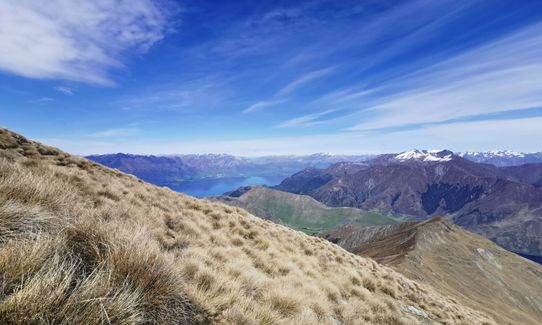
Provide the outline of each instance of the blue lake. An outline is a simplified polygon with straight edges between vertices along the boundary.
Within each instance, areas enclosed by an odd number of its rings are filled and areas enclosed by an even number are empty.
[[[226,192],[234,190],[242,186],[249,186],[262,185],[271,186],[278,185],[286,176],[272,176],[268,177],[233,177],[213,179],[203,179],[186,181],[173,185],[165,185],[175,191],[184,193],[191,196],[198,197],[203,197],[216,195],[220,195]]]
[[[515,253],[523,257],[533,261],[537,263],[542,264],[542,256],[528,255],[527,254]]]

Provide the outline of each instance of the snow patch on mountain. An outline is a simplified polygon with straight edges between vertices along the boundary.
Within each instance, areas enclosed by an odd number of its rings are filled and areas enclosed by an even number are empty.
[[[491,158],[496,157],[525,157],[526,154],[522,152],[507,150],[491,150],[493,151],[479,152],[464,152],[458,153],[459,156],[464,157],[466,156],[477,157]]]
[[[471,152],[460,152],[456,154],[463,158],[468,159],[475,162],[481,163],[492,164],[499,167],[508,166],[514,166],[531,163],[542,163],[542,152],[522,152],[507,150],[492,150],[494,151]]]
[[[453,152],[446,150],[414,150],[410,151],[404,152],[395,156],[394,159],[400,161],[405,161],[412,160],[428,162],[446,162],[452,160]]]

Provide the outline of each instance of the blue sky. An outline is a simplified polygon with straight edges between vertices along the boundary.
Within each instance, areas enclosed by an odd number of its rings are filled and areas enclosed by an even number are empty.
[[[463,150],[507,149],[525,151],[540,151],[542,134],[542,1],[477,0],[367,1],[119,1],[108,0],[90,1],[51,0],[45,8],[40,1],[18,1],[0,0],[0,124],[30,137],[78,154],[121,152],[144,153],[230,153],[239,155],[304,154],[317,152],[352,153],[398,152],[415,148]]]

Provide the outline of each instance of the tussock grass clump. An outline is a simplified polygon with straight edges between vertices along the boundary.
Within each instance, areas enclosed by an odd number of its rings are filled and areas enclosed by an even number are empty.
[[[29,169],[5,159],[0,159],[0,282],[0,323],[5,324],[203,324],[206,316],[204,310],[191,300],[184,289],[182,280],[171,260],[162,255],[156,243],[149,238],[146,230],[133,228],[111,217],[105,217],[110,211],[98,211],[89,208],[88,201],[77,195],[72,182],[79,181],[76,177],[57,177],[56,172],[47,168]],[[96,222],[108,218],[111,222]]]
[[[331,243],[252,216],[240,209],[196,199],[147,184],[135,178],[28,140],[0,128],[0,282],[0,324],[266,324],[270,325],[369,324],[410,324],[438,321],[444,324],[474,324],[493,323],[486,315],[463,306],[437,294],[430,288],[412,281],[373,261],[349,253]],[[427,320],[407,312],[406,305],[427,312]]]
[[[112,241],[111,231],[129,238],[125,232],[113,224],[106,229],[94,225],[76,224],[55,235],[43,233],[25,238],[8,240],[0,249],[0,271],[3,275],[4,284],[3,301],[0,305],[0,319],[7,324],[36,324],[61,322],[67,324],[198,324],[203,322],[203,314],[184,292],[181,280],[169,263],[157,254],[157,249],[131,241]]]
[[[373,279],[369,278],[364,278],[362,282],[363,287],[364,287],[368,290],[372,292],[375,292],[376,290],[376,284]]]

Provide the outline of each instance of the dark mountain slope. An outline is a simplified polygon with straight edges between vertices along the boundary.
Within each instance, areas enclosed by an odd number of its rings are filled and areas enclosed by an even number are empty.
[[[164,185],[170,182],[181,181],[195,174],[194,168],[185,163],[180,159],[176,157],[135,155],[127,154],[112,154],[110,155],[100,155],[88,156],[86,158],[104,165],[108,167],[117,169],[126,173],[131,174],[148,182],[158,185]]]
[[[535,164],[526,164],[518,166],[505,167],[501,169],[507,174],[509,178],[517,181],[530,184],[540,188],[542,187],[542,172],[541,163]]]
[[[542,190],[524,181],[542,170],[542,165],[537,164],[517,167],[501,168],[486,164],[475,163],[454,155],[449,150],[434,153],[417,151],[395,155],[387,155],[359,164],[340,163],[323,170],[312,169],[300,172],[286,179],[275,188],[280,190],[309,195],[326,205],[338,207],[345,206],[386,213],[392,213],[424,218],[436,215],[450,215],[461,226],[483,234],[509,249],[523,253],[542,256],[542,232],[539,231],[542,226]]]

